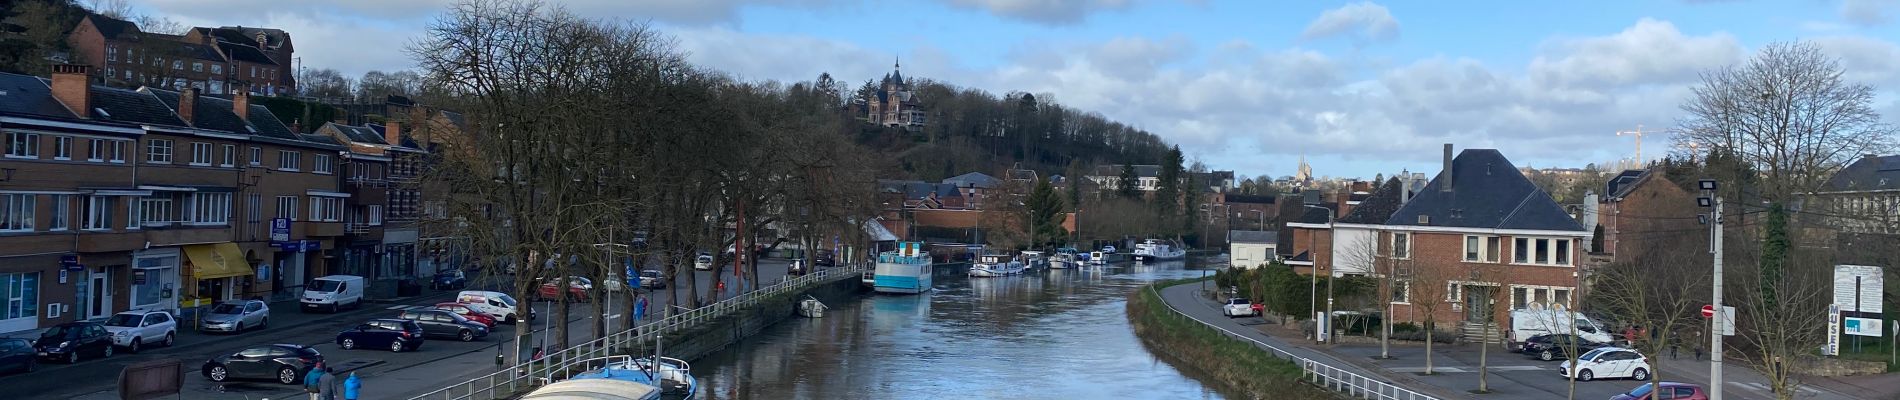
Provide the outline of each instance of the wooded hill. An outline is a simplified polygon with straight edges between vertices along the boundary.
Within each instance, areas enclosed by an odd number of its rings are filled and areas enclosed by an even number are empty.
[[[1083,171],[1103,163],[1159,164],[1170,146],[1152,133],[1112,120],[1100,114],[1059,105],[1052,94],[1008,93],[1000,97],[988,91],[913,77],[912,90],[927,113],[927,123],[922,129],[910,130],[886,127],[866,122],[863,108],[847,107],[847,116],[857,121],[859,143],[892,154],[900,171],[891,171],[912,179],[937,180],[974,171],[993,175],[1020,162],[1024,168],[1037,170],[1041,175],[1068,174],[1071,166]],[[855,99],[865,99],[880,83],[871,79],[854,92]]]

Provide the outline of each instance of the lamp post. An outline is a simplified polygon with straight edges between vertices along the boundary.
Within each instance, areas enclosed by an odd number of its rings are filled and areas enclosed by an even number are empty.
[[[1316,324],[1316,329],[1323,329],[1330,331],[1330,319],[1332,312],[1332,290],[1333,282],[1331,274],[1328,275],[1329,290],[1328,299],[1328,308],[1325,316],[1319,316],[1317,308],[1317,288],[1319,260],[1317,245],[1317,231],[1309,237],[1310,245],[1308,253],[1311,266],[1311,281],[1309,289],[1310,299],[1310,314],[1319,319]],[[1312,196],[1304,207],[1323,210],[1326,214],[1326,225],[1330,226],[1334,218],[1333,210],[1313,204],[1317,201],[1317,196]],[[1314,339],[1323,342],[1321,333],[1316,330]]]
[[[1723,367],[1722,354],[1723,334],[1722,325],[1725,321],[1723,302],[1723,256],[1722,201],[1717,191],[1719,183],[1712,179],[1703,179],[1698,181],[1698,186],[1702,193],[1697,199],[1698,206],[1711,209],[1709,213],[1703,218],[1710,227],[1712,263],[1712,304],[1714,315],[1710,320],[1710,358],[1711,362],[1710,399],[1717,400],[1722,399],[1722,371]]]

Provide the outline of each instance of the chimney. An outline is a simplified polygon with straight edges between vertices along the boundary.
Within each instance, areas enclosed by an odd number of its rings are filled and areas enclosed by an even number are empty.
[[[242,119],[248,121],[248,114],[250,103],[250,87],[241,85],[236,87],[232,98],[233,106],[233,112]]]
[[[1443,167],[1441,171],[1441,177],[1442,179],[1440,188],[1442,192],[1452,192],[1454,187],[1453,168],[1453,145],[1449,143],[1445,143],[1443,149]]]
[[[402,131],[402,123],[398,121],[387,121],[385,128],[385,142],[390,145],[399,145]]]
[[[90,90],[89,92],[91,66],[74,64],[53,65],[52,83],[51,87],[53,96],[80,118],[91,118]]]
[[[177,112],[181,119],[189,125],[193,123],[196,98],[199,94],[196,88],[188,87],[181,90]]]

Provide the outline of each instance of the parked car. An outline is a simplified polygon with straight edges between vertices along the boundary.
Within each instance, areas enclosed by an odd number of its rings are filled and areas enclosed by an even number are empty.
[[[1548,334],[1535,336],[1527,340],[1523,345],[1523,353],[1544,361],[1553,361],[1559,359],[1569,359],[1573,349],[1579,355],[1595,349],[1610,346],[1606,343],[1596,342],[1580,337],[1567,334]]]
[[[517,310],[517,301],[507,294],[491,291],[475,291],[465,290],[458,293],[456,302],[465,304],[474,310],[492,315],[499,316],[503,323],[513,324],[524,318],[518,318]],[[534,316],[531,309],[525,319],[531,320]]]
[[[437,310],[448,311],[454,313],[472,321],[483,324],[492,330],[500,321],[492,315],[473,310],[466,304],[454,302],[445,302],[436,304],[432,308]]]
[[[695,258],[694,268],[697,270],[704,270],[708,271],[712,270],[715,260],[713,256],[705,252],[700,252]]]
[[[1250,301],[1244,298],[1235,297],[1227,300],[1222,309],[1223,315],[1231,318],[1238,317],[1253,316],[1254,312]]]
[[[322,309],[331,312],[335,312],[341,308],[353,308],[359,306],[363,300],[363,292],[366,285],[364,277],[350,275],[332,275],[317,278],[306,285],[301,302],[303,310],[310,311]]]
[[[24,372],[33,372],[37,367],[37,358],[33,343],[25,339],[17,338],[0,338],[0,371],[11,372],[15,371]]]
[[[258,300],[230,300],[217,304],[211,308],[203,319],[204,323],[199,330],[209,332],[225,332],[238,333],[250,328],[262,329],[268,326],[270,309],[265,302]]]
[[[1650,366],[1642,355],[1635,350],[1617,347],[1602,347],[1588,352],[1577,358],[1575,372],[1577,381],[1588,381],[1599,378],[1627,378],[1637,380],[1649,380]],[[1566,360],[1560,365],[1559,374],[1568,378],[1571,370],[1572,360]]]
[[[1709,400],[1709,394],[1699,385],[1676,382],[1662,382],[1658,385],[1649,383],[1644,383],[1626,393],[1615,395],[1611,400]]]
[[[1113,254],[1117,252],[1117,248],[1112,245],[1104,245],[1101,250],[1104,253]]]
[[[828,249],[820,249],[815,251],[812,261],[815,268],[830,268],[835,266],[836,262],[835,256],[832,250]]]
[[[810,272],[803,259],[794,259],[790,261],[787,272],[787,275],[803,275]]]
[[[97,322],[68,322],[49,328],[41,333],[35,344],[37,357],[44,359],[63,360],[68,363],[76,363],[86,354],[96,355],[101,358],[108,358],[114,353],[110,334]]]
[[[1602,325],[1582,313],[1572,311],[1547,309],[1525,309],[1510,311],[1510,329],[1505,332],[1512,350],[1521,351],[1525,341],[1532,337],[1549,334],[1574,333],[1592,342],[1609,343],[1614,339]]]
[[[662,271],[652,269],[644,270],[639,272],[641,286],[648,289],[663,289],[667,287],[667,282]]]
[[[570,276],[566,278],[566,287],[565,296],[572,301],[585,301],[589,300],[589,294],[593,287],[592,281],[584,277]],[[559,287],[559,279],[543,279],[538,291],[540,299],[550,301],[559,299],[563,294]]]
[[[349,350],[360,348],[371,349],[387,349],[393,352],[411,351],[418,350],[425,340],[424,331],[419,324],[414,321],[399,319],[374,319],[339,333],[336,338],[336,342],[342,349]]]
[[[431,288],[439,290],[457,289],[461,289],[466,287],[467,282],[465,273],[459,269],[450,269],[436,273],[431,282]]]
[[[464,342],[470,342],[488,335],[489,329],[484,325],[447,311],[426,310],[408,310],[401,313],[399,318],[412,321],[421,326],[424,335],[457,339]]]
[[[314,348],[295,344],[273,344],[249,347],[234,353],[215,357],[207,361],[201,368],[201,373],[212,382],[223,382],[233,379],[270,379],[282,384],[297,384],[313,366],[323,361],[323,355]]]
[[[174,342],[177,323],[172,314],[166,311],[129,311],[115,314],[104,323],[105,328],[112,336],[112,341],[115,346],[126,347],[131,353],[138,353],[148,343],[156,343],[163,346],[171,346]]]

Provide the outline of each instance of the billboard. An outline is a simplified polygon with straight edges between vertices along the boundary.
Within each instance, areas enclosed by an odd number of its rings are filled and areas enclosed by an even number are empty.
[[[1844,314],[1860,317],[1870,317],[1862,314],[1882,314],[1883,272],[1880,267],[1851,265],[1837,265],[1835,269],[1834,282],[1834,304],[1840,305],[1840,309]]]

